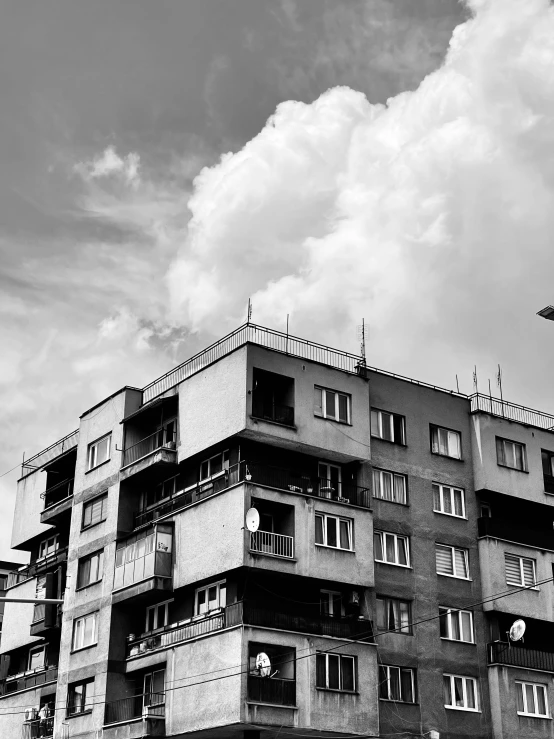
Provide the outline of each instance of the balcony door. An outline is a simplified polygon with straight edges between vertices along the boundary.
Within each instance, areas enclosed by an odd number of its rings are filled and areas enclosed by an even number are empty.
[[[165,669],[158,669],[144,675],[143,686],[143,709],[152,706],[163,704],[165,697],[164,693],[165,681]]]
[[[324,462],[319,462],[318,469],[319,484],[321,497],[328,497],[330,498],[341,497],[342,477],[342,472],[340,466],[335,465]]]

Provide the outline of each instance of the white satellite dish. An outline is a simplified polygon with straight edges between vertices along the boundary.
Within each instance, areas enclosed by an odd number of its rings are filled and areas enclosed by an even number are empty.
[[[256,667],[261,677],[269,677],[271,672],[271,662],[269,656],[264,652],[259,652],[256,657]]]
[[[246,514],[246,528],[252,532],[256,532],[259,528],[260,522],[260,518],[258,510],[254,508],[250,508]]]
[[[521,619],[519,619],[514,622],[510,628],[509,633],[509,637],[511,641],[519,641],[523,636],[525,632],[526,628],[526,623]]]

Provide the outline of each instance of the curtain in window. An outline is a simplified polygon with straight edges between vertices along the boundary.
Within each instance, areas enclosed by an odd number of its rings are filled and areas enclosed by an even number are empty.
[[[398,503],[406,504],[406,480],[404,476],[398,475],[394,475],[394,500]]]

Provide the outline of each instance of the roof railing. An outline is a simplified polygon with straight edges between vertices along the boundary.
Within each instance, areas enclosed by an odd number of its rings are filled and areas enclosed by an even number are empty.
[[[482,412],[508,420],[554,432],[554,416],[537,410],[532,409],[491,396],[480,393],[476,393],[470,396],[471,408],[471,413]]]

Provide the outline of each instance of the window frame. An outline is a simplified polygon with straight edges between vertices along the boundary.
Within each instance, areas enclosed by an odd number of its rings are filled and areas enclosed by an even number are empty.
[[[94,611],[74,619],[73,620],[71,647],[71,653],[83,650],[98,645],[98,617],[99,611]],[[81,644],[76,647],[76,635],[78,623],[83,622],[92,617],[94,619],[93,636],[92,635],[93,641],[87,644]],[[84,642],[85,629],[83,627],[82,632]]]
[[[220,475],[229,470],[230,464],[230,449],[225,449],[201,461],[199,468],[199,483],[205,482],[211,479],[217,475]],[[221,468],[217,473],[212,473],[212,461],[218,459],[221,459]],[[208,475],[204,477],[202,475],[202,467],[207,464],[208,466]]]
[[[452,574],[440,572],[436,568],[436,574],[442,576],[467,581],[471,581],[469,562],[469,550],[466,548],[449,545],[437,542],[435,542],[435,556],[438,547],[451,550],[451,560],[453,573],[456,573],[456,559],[454,553],[456,551],[464,552],[464,557],[467,576],[463,577],[456,574]]]
[[[406,564],[403,564],[398,561],[393,562],[386,559],[377,559],[376,553],[374,544],[374,561],[376,562],[411,569],[411,557],[410,536],[398,534],[392,532],[380,530],[374,530],[374,543],[375,541],[375,536],[379,536],[381,539],[381,552],[385,558],[387,550],[385,543],[386,539],[383,537],[392,536],[394,540],[394,550],[396,559],[399,559],[398,555],[399,553],[398,540],[403,539],[406,543]]]
[[[174,602],[174,599],[169,599],[165,601],[147,606],[145,612],[145,628],[144,633],[151,633],[163,628],[169,624],[169,607],[170,603]],[[154,620],[155,626],[151,629],[149,629],[149,615],[152,610],[154,613]],[[159,613],[163,606],[164,614],[161,620],[165,622],[160,625]]]
[[[331,653],[322,651],[316,651],[316,664],[318,660],[321,665],[321,658],[325,656],[325,685],[318,685],[318,681],[319,671],[317,663],[316,665],[316,689],[330,691],[338,693],[356,694],[358,685],[357,666],[357,657],[354,655],[347,655],[336,652]],[[338,668],[339,688],[329,687],[329,677],[330,673],[329,668],[329,657],[338,658]],[[343,687],[343,662],[349,661],[352,666],[353,689],[347,689]]]
[[[538,687],[542,690],[546,713],[542,714],[535,712],[530,712],[526,710],[522,711],[517,710],[517,699],[516,702],[516,709],[517,715],[526,716],[537,718],[545,718],[550,719],[548,699],[548,686],[544,684],[531,682],[520,680],[515,680],[515,685],[519,686],[522,705],[523,705],[524,709],[528,708],[527,703],[527,693],[525,689],[527,687],[532,687],[533,693],[533,701],[535,705],[535,708],[538,708],[537,691]]]
[[[384,629],[389,633],[401,634],[407,636],[413,636],[412,613],[412,601],[400,598],[382,595],[376,595],[376,609],[375,619],[378,630]],[[389,605],[393,603],[393,616],[396,622],[396,616],[394,604],[398,604],[398,628],[391,629],[388,622]],[[407,605],[408,621],[406,626],[402,627],[401,609],[400,608],[401,604]],[[382,611],[385,620],[381,623],[380,616],[380,609],[377,601],[383,601]]]
[[[372,478],[373,498],[400,505],[408,505],[408,476],[404,474],[380,468],[374,467],[372,469]],[[376,495],[377,486],[375,480],[376,472],[379,477],[379,486],[380,490],[383,490],[383,475],[391,475],[391,490],[394,497],[395,485],[395,478],[400,478],[403,480],[404,490],[404,501],[386,498],[381,495]]]
[[[76,591],[89,587],[102,581],[103,577],[104,547],[86,556],[79,558],[77,570],[77,582]],[[85,583],[81,582],[82,567],[88,562],[89,562],[96,557],[98,558],[97,573],[97,579],[93,580],[89,580]],[[92,565],[89,569],[89,579],[92,571]]]
[[[56,533],[55,535],[47,538],[43,540],[39,543],[39,547],[37,561],[45,559],[58,551],[60,548],[59,534]],[[53,547],[52,551],[48,551],[48,547],[45,553],[41,554],[42,548],[50,542],[53,542]]]
[[[314,385],[314,415],[321,418],[348,425],[352,425],[352,398],[351,394],[317,385]],[[327,407],[327,393],[333,393],[335,397],[334,404],[334,415],[329,415]],[[340,406],[339,397],[346,397],[346,420],[340,419]],[[315,407],[315,392],[320,392],[320,404]],[[321,413],[317,410],[321,406]]]
[[[345,614],[345,610],[344,597],[342,592],[325,589],[320,589],[320,614],[323,616],[327,616],[333,618],[342,618]],[[337,602],[340,613],[336,614],[335,609]],[[325,613],[323,606],[325,602],[327,611]],[[322,596],[328,596],[325,598]]]
[[[107,519],[107,513],[106,506],[108,499],[108,492],[107,490],[83,502],[82,516],[81,527],[81,531],[89,529],[106,521]],[[104,517],[97,521],[92,521],[89,523],[85,524],[86,511],[98,501],[102,499],[105,501],[102,505],[102,511],[101,515]]]
[[[510,586],[536,590],[541,590],[537,585],[536,559],[531,558],[509,552],[504,552],[506,584]],[[506,564],[506,558],[508,557],[519,560],[519,569],[521,581],[517,583],[509,580]],[[525,573],[523,567],[523,560],[531,562],[533,570],[533,585],[527,585],[525,582]]]
[[[196,589],[194,599],[194,617],[206,617],[212,612],[217,611],[225,607],[226,607],[227,587],[226,579],[222,579],[214,582],[207,583],[206,585]],[[218,606],[213,609],[208,609],[209,601],[208,597],[210,589],[214,587],[217,587],[217,598]],[[199,612],[198,601],[198,597],[200,592],[205,592],[206,596],[205,605],[206,603],[206,610],[201,613]],[[221,605],[221,586],[225,585],[225,604]]]
[[[462,434],[460,431],[435,424],[430,424],[430,450],[432,454],[451,459],[455,459],[459,461],[463,461],[462,448]],[[449,453],[443,454],[440,450],[440,431],[444,431],[447,432],[447,448],[449,452],[448,435],[450,433],[456,434],[458,437],[459,457]],[[437,452],[433,448],[433,433],[435,429],[437,432]]]
[[[112,432],[110,431],[89,444],[87,450],[87,463],[86,472],[89,472],[106,463],[111,460],[111,442]],[[105,439],[108,439],[107,457],[100,462],[97,461],[98,457],[98,447]]]
[[[72,717],[92,713],[94,703],[93,702],[93,696],[89,696],[87,700],[88,686],[94,684],[94,678],[89,678],[87,679],[68,684],[68,690],[66,710],[66,717]],[[82,704],[81,710],[71,710],[71,706],[75,707],[75,701],[72,702],[72,694],[74,693],[75,689],[80,687],[84,688],[80,701]]]
[[[380,700],[398,703],[404,703],[412,705],[417,704],[417,692],[416,672],[415,668],[399,666],[395,665],[379,664],[378,694]],[[409,672],[411,685],[412,701],[402,699],[402,681],[401,677],[403,672]],[[399,699],[391,697],[391,670],[398,671],[398,683],[401,697]],[[388,697],[382,697],[381,692],[383,685],[386,685]],[[381,680],[381,670],[385,671],[386,675],[385,680]]]
[[[352,519],[332,514],[328,514],[320,511],[315,511],[315,533],[314,540],[315,546],[336,549],[343,551],[354,551],[354,520]],[[337,545],[328,544],[327,527],[327,521],[333,518],[336,522],[336,537]],[[348,538],[350,546],[347,548],[340,546],[341,540],[341,532],[340,523],[347,523]],[[322,519],[322,542],[317,542],[317,521],[318,517]]]
[[[503,437],[495,436],[495,441],[497,461],[497,466],[500,466],[509,469],[522,472],[528,472],[526,445],[525,443],[520,442],[509,439]],[[513,448],[513,458],[514,464],[517,460],[515,450],[517,446],[521,448],[521,458],[522,466],[520,467],[515,464],[513,465],[508,463],[507,445],[511,445]],[[500,456],[502,456],[504,461],[501,461]],[[500,447],[502,451],[500,455]]]
[[[468,519],[466,511],[465,496],[465,488],[432,481],[433,501],[433,512],[449,516],[467,520]],[[455,491],[459,491],[461,493],[462,515],[455,514]],[[450,513],[444,509],[444,496],[446,490],[450,491],[450,499],[451,513]],[[439,487],[439,499],[441,508],[439,509],[435,507],[435,487]]]
[[[439,620],[440,638],[444,640],[475,645],[475,628],[473,612],[465,609],[452,608],[447,606],[439,606]],[[463,618],[462,614],[468,614],[470,622],[471,639],[469,640],[463,638],[457,639],[452,636],[453,633],[452,622],[455,615],[458,623],[458,629],[461,636],[464,632],[463,623]],[[442,630],[443,618],[445,619],[447,636],[442,636]]]
[[[40,644],[31,646],[27,654],[27,671],[39,672],[46,669],[46,644]],[[31,665],[32,658],[34,654],[38,654],[42,652],[42,665],[39,667],[32,668]]]
[[[480,705],[479,686],[478,679],[473,677],[448,673],[443,673],[443,690],[444,688],[444,678],[450,678],[450,684],[449,691],[451,702],[450,704],[444,704],[446,709],[471,712],[477,713],[481,712]],[[459,706],[455,705],[455,697],[454,680],[457,679],[462,679],[462,692],[464,704],[463,706]],[[467,707],[467,698],[468,694],[467,689],[467,684],[470,680],[473,684],[473,689],[475,701],[475,708]],[[454,704],[451,703],[453,699]]]
[[[402,446],[406,446],[406,418],[404,415],[381,409],[371,407],[370,412],[370,436],[391,443]],[[383,413],[390,417],[390,440],[383,435]],[[395,428],[394,419],[400,419],[400,440],[395,439]],[[375,430],[373,421],[376,416],[377,426]]]

